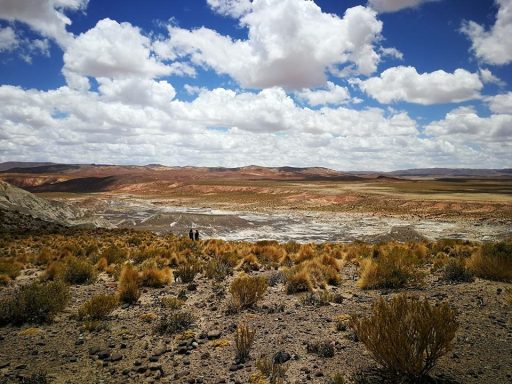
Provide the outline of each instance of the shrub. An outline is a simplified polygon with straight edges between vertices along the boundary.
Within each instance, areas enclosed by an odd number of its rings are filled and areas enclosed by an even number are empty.
[[[5,275],[9,277],[10,279],[14,279],[19,275],[22,268],[21,264],[12,260],[0,260],[0,275]]]
[[[56,261],[54,261],[49,264],[42,277],[42,280],[49,280],[51,281],[63,278],[63,277],[65,270],[65,266],[62,262]]]
[[[469,269],[465,267],[464,261],[456,258],[451,258],[446,265],[443,272],[443,279],[448,281],[455,282],[469,282],[474,281],[473,275]]]
[[[399,247],[388,253],[382,253],[377,257],[372,259],[368,258],[363,260],[361,266],[361,276],[358,282],[359,286],[364,289],[395,288],[400,288],[409,285],[420,285],[423,280],[423,275],[412,262],[404,252]]]
[[[267,281],[265,277],[261,276],[250,276],[244,273],[242,273],[233,281],[230,287],[230,292],[232,296],[234,306],[238,308],[249,308],[254,306],[263,296],[267,289]]]
[[[175,297],[169,296],[170,297],[165,297],[161,299],[161,306],[168,309],[173,310],[177,310],[181,308],[184,304],[185,303],[181,300]]]
[[[223,281],[227,277],[232,274],[232,267],[227,261],[217,258],[212,258],[208,263],[205,270],[205,274],[207,278],[212,279],[216,281]]]
[[[119,297],[120,301],[124,302],[129,304],[137,302],[140,296],[139,283],[139,276],[137,271],[129,264],[128,264],[122,269],[119,281]]]
[[[334,376],[330,377],[327,383],[328,384],[345,384],[345,380],[343,376],[340,374],[335,374]]]
[[[142,286],[158,288],[164,287],[166,285],[171,281],[172,275],[171,271],[167,268],[162,270],[155,268],[147,268],[142,271],[141,284]]]
[[[50,322],[56,314],[64,309],[69,299],[69,289],[66,284],[61,281],[54,281],[56,282],[40,283],[36,282],[18,289],[13,296],[2,300],[0,303],[0,324],[3,325],[10,323],[17,325],[27,322],[32,323],[41,323]]]
[[[347,330],[349,326],[350,322],[350,315],[346,314],[341,314],[336,316],[335,321],[337,331],[343,332]]]
[[[469,269],[477,276],[486,279],[499,281],[512,282],[512,243],[502,242],[496,243],[487,243],[482,246],[479,252],[474,253],[469,262]]]
[[[438,359],[452,349],[452,342],[458,327],[455,312],[445,303],[432,307],[425,298],[424,302],[414,298],[408,298],[404,295],[400,295],[393,298],[387,304],[382,298],[373,305],[372,312],[368,317],[352,316],[349,324],[354,330],[359,340],[363,342],[376,360],[391,374],[417,381],[427,374],[433,367]]]
[[[194,322],[194,318],[191,313],[182,311],[172,311],[169,313],[165,313],[163,314],[157,327],[157,331],[161,334],[170,334],[170,335],[178,333],[188,329]]]
[[[194,279],[197,274],[201,271],[201,266],[196,260],[190,260],[186,262],[179,265],[175,272],[176,279],[180,279],[181,283],[191,283]]]
[[[248,325],[244,324],[238,324],[236,332],[235,337],[236,359],[240,361],[240,362],[244,362],[249,356],[250,350],[252,346],[254,340],[255,334],[255,330],[251,329]]]
[[[75,258],[71,258],[66,265],[64,271],[63,277],[65,281],[71,284],[88,284],[93,282],[96,278],[96,274],[94,268],[94,266],[87,261]]]
[[[111,295],[96,295],[89,300],[81,306],[78,310],[77,316],[79,320],[105,320],[108,316],[116,307],[118,303],[118,297]]]
[[[306,305],[315,306],[325,306],[330,304],[334,297],[332,294],[326,291],[321,291],[317,292],[310,292],[304,295],[301,299],[302,304]]]
[[[326,341],[322,341],[318,342],[312,342],[307,344],[306,348],[308,353],[314,353],[321,357],[329,358],[334,356],[334,346],[332,342]]]
[[[307,271],[294,269],[289,272],[287,278],[286,291],[289,295],[294,293],[312,291],[313,289],[313,285],[310,274]]]
[[[256,367],[260,372],[262,377],[268,380],[270,384],[284,384],[284,380],[286,372],[288,367],[287,364],[281,364],[274,362],[274,359],[270,356],[263,356],[258,359],[256,363]]]

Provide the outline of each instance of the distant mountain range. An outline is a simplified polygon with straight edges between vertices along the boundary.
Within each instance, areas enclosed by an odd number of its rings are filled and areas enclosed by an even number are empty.
[[[74,164],[6,162],[0,164],[0,179],[31,192],[93,192],[114,191],[131,192],[135,190],[146,193],[160,192],[179,183],[224,179],[290,181],[359,181],[378,180],[399,181],[405,178],[434,178],[448,181],[453,178],[512,178],[512,169],[470,169],[436,168],[397,170],[392,172],[364,171],[343,172],[321,167],[266,167],[254,165],[233,168],[221,167],[166,166],[158,164],[152,164],[143,166],[94,164]]]

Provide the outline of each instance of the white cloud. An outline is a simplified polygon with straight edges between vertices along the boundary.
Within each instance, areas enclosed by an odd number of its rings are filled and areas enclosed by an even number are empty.
[[[485,100],[488,102],[490,110],[494,113],[499,114],[512,114],[512,92],[508,92],[508,93],[487,97]]]
[[[27,90],[12,86],[0,86],[0,119],[2,123],[2,134],[0,138],[0,161],[41,159],[61,162],[150,163],[238,166],[250,164],[311,166],[321,165],[339,169],[394,169],[408,167],[443,166],[477,166],[501,167],[510,165],[509,146],[498,141],[499,129],[493,130],[494,140],[485,140],[486,119],[476,121],[474,127],[483,122],[484,131],[479,134],[454,135],[447,130],[430,129],[428,138],[421,138],[416,123],[407,113],[400,111],[392,112],[377,108],[358,110],[342,107],[325,107],[315,110],[298,106],[281,88],[272,88],[257,92],[237,92],[225,89],[203,90],[193,102],[171,99],[173,92],[170,84],[148,80],[140,87],[157,89],[136,100],[129,79],[102,80],[99,92],[81,92],[65,87],[49,91]],[[461,137],[478,140],[482,149],[476,150]]]
[[[4,28],[0,28],[0,52],[3,51],[7,51],[15,49],[18,46],[19,42],[17,37],[16,34],[12,28],[8,26]]]
[[[357,82],[361,89],[372,97],[385,104],[402,101],[427,105],[442,103],[458,102],[478,98],[483,85],[479,78],[478,74],[474,74],[462,69],[458,69],[451,73],[440,70],[429,73],[419,74],[414,67],[399,66],[388,69],[381,73],[380,77],[375,77],[362,81]]]
[[[408,8],[414,8],[428,2],[439,1],[437,0],[368,0],[368,3],[372,8],[381,13],[392,12],[400,11],[400,10]]]
[[[106,78],[98,78],[99,88],[99,93],[104,96],[104,100],[119,102],[123,104],[130,105],[150,106],[164,108],[168,105],[171,100],[175,97],[176,93],[172,85],[165,81],[156,81],[149,79],[130,78],[128,79],[118,79],[114,80]]]
[[[133,77],[152,78],[169,74],[173,72],[173,68],[164,64],[155,58],[149,38],[141,34],[139,29],[126,22],[122,23],[109,19],[104,19],[97,22],[95,27],[77,36],[67,48],[64,54],[64,65],[63,70],[69,85],[79,88],[86,88],[86,77],[90,76],[94,77],[123,78]],[[183,71],[182,67],[174,68],[179,72]]]
[[[462,27],[462,31],[470,38],[472,45],[471,49],[479,60],[486,63],[496,65],[504,65],[512,62],[512,0],[495,0],[499,8],[495,24],[487,32],[484,27],[472,21],[463,23]]]
[[[512,115],[508,114],[494,114],[488,117],[479,117],[473,107],[459,107],[446,114],[443,120],[431,122],[425,129],[425,133],[441,137],[448,137],[452,140],[466,142],[470,140],[476,141],[476,143],[483,144],[487,142],[503,143],[504,144],[512,139]]]
[[[263,88],[277,86],[293,89],[325,85],[327,71],[337,71],[340,67],[353,66],[359,73],[370,74],[375,71],[380,59],[375,46],[381,37],[382,23],[377,18],[373,10],[360,6],[347,9],[343,18],[325,13],[312,1],[286,0],[255,0],[252,4],[251,11],[240,18],[240,24],[248,29],[248,40],[234,40],[205,27],[194,30],[189,30],[173,26],[169,27],[169,40],[155,44],[157,51],[162,58],[173,60],[177,58],[189,59],[194,65],[208,67],[222,74],[228,74],[244,87],[252,87]]]
[[[208,5],[216,12],[222,15],[238,18],[244,15],[250,11],[251,7],[251,0],[207,0]]]
[[[16,21],[24,23],[28,25],[34,30],[49,38],[53,39],[60,45],[64,47],[72,41],[72,34],[66,31],[66,26],[71,24],[71,20],[65,15],[65,11],[78,11],[86,8],[89,0],[0,0],[0,18],[9,21]]]
[[[346,87],[342,87],[331,82],[327,82],[327,89],[314,90],[308,89],[304,89],[298,92],[297,91],[297,96],[303,100],[305,100],[309,105],[314,106],[329,104],[335,105],[345,103],[350,101],[350,95],[348,90]]]
[[[501,87],[506,85],[506,83],[494,75],[489,69],[485,68],[481,68],[479,71],[482,82],[486,84],[495,84]]]
[[[381,51],[383,55],[387,56],[392,57],[399,60],[403,60],[404,57],[402,52],[395,48],[391,47],[387,48],[381,48],[380,51]]]

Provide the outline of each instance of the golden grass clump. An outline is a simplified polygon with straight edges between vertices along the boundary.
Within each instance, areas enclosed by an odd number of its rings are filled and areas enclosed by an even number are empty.
[[[295,293],[311,291],[313,290],[313,284],[311,276],[308,271],[301,269],[295,268],[288,271],[287,277],[286,290],[287,294],[291,294]]]
[[[286,363],[282,364],[275,362],[272,356],[265,355],[259,358],[256,363],[256,367],[259,371],[254,377],[254,383],[284,384],[284,381],[288,367]]]
[[[458,325],[455,312],[445,303],[432,307],[427,300],[420,300],[416,298],[408,298],[404,295],[394,296],[388,303],[382,297],[373,305],[371,314],[367,317],[353,316],[350,321],[350,325],[354,330],[359,340],[363,342],[377,362],[390,374],[416,382],[422,379],[434,366],[439,358],[444,355],[452,349],[452,344]]]
[[[249,254],[243,258],[235,268],[237,270],[242,270],[247,273],[260,270],[261,266],[258,259],[255,255],[251,254]]]
[[[96,267],[98,271],[104,271],[106,270],[108,266],[108,262],[107,258],[103,257],[101,258],[100,258],[96,264]]]
[[[358,282],[358,286],[363,289],[396,288],[401,288],[410,285],[416,286],[423,284],[423,273],[419,270],[417,265],[409,257],[410,255],[402,248],[393,248],[388,251],[382,251],[377,254],[376,257],[363,259],[361,262],[360,273],[360,278]]]
[[[140,296],[139,283],[139,275],[137,271],[129,264],[124,266],[121,272],[118,289],[119,293],[119,297],[120,301],[124,302],[129,304],[137,302]]]
[[[78,320],[103,320],[107,319],[111,312],[115,309],[118,304],[118,298],[114,295],[105,295],[101,294],[92,297],[92,298],[79,307],[77,314]]]
[[[250,276],[242,272],[231,284],[229,291],[230,291],[232,298],[232,303],[235,308],[243,309],[253,307],[262,298],[268,287],[267,279],[262,276]]]
[[[170,296],[165,297],[161,298],[161,306],[168,309],[173,310],[177,310],[181,308],[184,304],[184,302],[176,297]]]
[[[147,287],[161,288],[169,284],[172,280],[172,271],[168,268],[161,269],[155,268],[147,268],[142,271],[141,276],[141,285]]]
[[[235,339],[236,359],[240,362],[245,362],[249,357],[250,351],[255,338],[256,330],[252,329],[246,324],[238,324],[235,335]]]
[[[508,282],[512,282],[512,243],[508,242],[499,242],[497,243],[486,243],[482,245],[479,251],[473,254],[468,263],[469,269],[477,276],[485,279]]]
[[[197,274],[201,272],[202,268],[198,260],[190,259],[183,263],[179,264],[177,268],[174,272],[176,279],[179,279],[183,283],[191,283],[194,279]]]

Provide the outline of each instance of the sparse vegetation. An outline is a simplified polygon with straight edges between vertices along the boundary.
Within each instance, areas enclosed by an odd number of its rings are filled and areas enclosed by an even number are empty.
[[[267,356],[262,356],[256,361],[256,366],[260,373],[259,380],[266,379],[271,384],[284,384],[284,381],[288,367],[287,363],[283,364],[275,363],[272,356],[265,355]],[[254,381],[259,384],[261,381]],[[258,375],[254,379],[258,380]]]
[[[171,282],[172,278],[172,273],[168,268],[164,269],[152,268],[147,268],[142,271],[141,278],[141,285],[148,287],[159,288],[163,287]]]
[[[184,302],[176,297],[168,296],[170,297],[165,297],[161,299],[161,306],[168,309],[173,310],[177,310],[181,308],[184,304]]]
[[[393,288],[391,289],[401,288],[410,285],[421,285],[423,281],[423,275],[406,249],[399,247],[392,247],[390,250],[382,249],[371,258],[363,259],[361,263],[360,277],[358,284],[361,288],[366,289]]]
[[[236,330],[235,337],[236,359],[239,361],[244,362],[249,356],[256,332],[252,329],[246,324],[239,324]]]
[[[139,281],[139,276],[137,271],[128,263],[123,269],[120,276],[119,283],[119,297],[120,301],[124,302],[129,304],[137,302],[140,296]]]
[[[368,317],[355,316],[351,318],[350,325],[354,330],[359,340],[363,342],[374,358],[385,370],[398,377],[404,377],[411,380],[419,380],[426,375],[434,366],[437,360],[452,349],[452,344],[458,325],[455,312],[445,303],[432,307],[426,299],[422,301],[415,298],[408,298],[404,295],[400,295],[393,298],[388,302],[381,298],[373,305],[372,312]]]
[[[61,281],[42,283],[36,282],[18,289],[13,296],[3,299],[0,303],[0,325],[5,325],[11,323],[17,325],[25,323],[42,323],[51,322],[57,313],[62,311],[65,307],[69,299],[69,290],[65,283]]]
[[[316,354],[321,357],[325,358],[329,358],[334,356],[334,345],[332,342],[323,340],[324,341],[314,341],[307,344],[307,352]]]
[[[497,243],[487,243],[483,244],[479,252],[474,253],[469,262],[469,269],[477,276],[486,279],[499,281],[512,282],[512,242],[499,242]]]
[[[85,260],[81,260],[73,256],[66,264],[64,268],[63,278],[67,283],[72,284],[88,284],[94,282],[96,278],[96,273],[93,265]]]
[[[157,331],[161,334],[167,334],[172,335],[186,330],[191,327],[194,322],[194,317],[190,312],[182,311],[171,311],[169,312],[164,312],[161,317],[159,323],[157,327]]]
[[[118,298],[113,295],[105,295],[101,294],[93,297],[85,303],[78,309],[77,318],[80,320],[88,321],[89,320],[103,320],[107,319],[110,313],[115,309],[118,304]]]
[[[253,307],[262,298],[268,287],[266,278],[262,276],[250,276],[242,272],[232,283],[229,290],[232,296],[232,301],[234,306],[241,309]]]
[[[448,281],[455,282],[470,282],[474,281],[473,275],[469,269],[465,265],[464,261],[456,258],[451,258],[447,263],[444,268],[443,275],[443,279]]]

